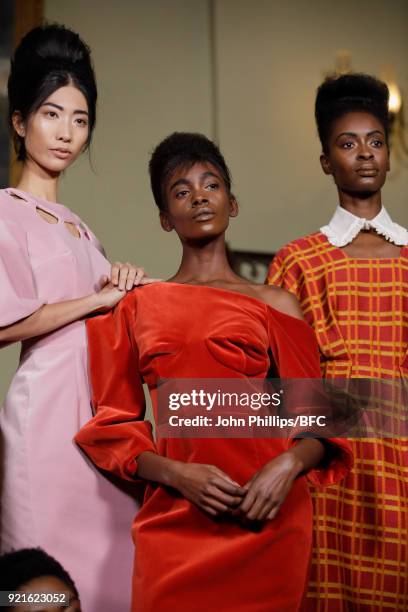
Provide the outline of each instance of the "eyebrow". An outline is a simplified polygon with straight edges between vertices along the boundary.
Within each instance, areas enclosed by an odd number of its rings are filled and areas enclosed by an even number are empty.
[[[50,102],[46,102],[41,105],[42,106],[51,106],[61,111],[65,110],[64,109],[63,107],[54,103]],[[74,114],[80,114],[88,116],[88,112],[84,110],[79,109],[75,109],[77,110],[74,110]]]
[[[170,191],[174,189],[177,186],[182,184],[187,185],[191,185],[192,183],[188,179],[184,178],[181,178],[176,181],[170,186]],[[206,171],[200,175],[200,180],[203,180],[207,178],[212,177],[216,178],[220,180],[220,177],[216,174],[215,173],[210,171]]]
[[[349,136],[356,137],[359,135],[355,132],[343,132],[336,137],[336,141],[343,136]],[[365,135],[369,137],[379,133],[381,136],[385,137],[385,134],[380,130],[374,130],[368,133]]]

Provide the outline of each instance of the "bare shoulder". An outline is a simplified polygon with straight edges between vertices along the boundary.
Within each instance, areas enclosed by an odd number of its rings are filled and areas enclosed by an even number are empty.
[[[275,309],[283,313],[298,319],[304,319],[298,300],[295,295],[286,290],[285,289],[270,285],[259,285],[259,295],[260,299]]]

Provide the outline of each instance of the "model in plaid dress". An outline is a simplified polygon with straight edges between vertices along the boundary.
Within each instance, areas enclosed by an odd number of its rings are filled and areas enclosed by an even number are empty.
[[[381,190],[388,167],[387,125],[378,112],[367,111],[357,103],[345,112],[338,109],[325,135],[328,120],[321,117],[318,94],[316,113],[323,150],[321,161],[324,173],[332,175],[338,189],[340,204],[331,222],[319,231],[292,242],[278,252],[269,269],[268,283],[286,288],[298,297],[306,320],[314,327],[320,349],[322,374],[328,378],[408,378],[408,232],[391,221],[381,203]],[[408,610],[408,438],[351,439],[355,458],[355,467],[342,483],[315,494],[315,542],[306,609],[311,612]],[[357,85],[359,97],[365,85],[361,75],[350,75],[331,81],[326,110],[345,88],[346,106],[353,99],[353,78]]]

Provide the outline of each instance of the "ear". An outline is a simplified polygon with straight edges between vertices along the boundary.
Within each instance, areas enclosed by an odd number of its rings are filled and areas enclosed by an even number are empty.
[[[326,154],[322,153],[320,156],[320,162],[323,172],[327,175],[331,175],[333,174],[330,162],[328,157]]]
[[[237,216],[239,212],[239,208],[238,203],[235,197],[231,193],[230,198],[230,211],[229,216],[231,217],[235,217]]]
[[[388,146],[387,149],[387,162],[386,171],[389,172],[390,170],[390,150]]]
[[[15,131],[21,138],[24,138],[26,133],[26,128],[25,123],[22,118],[20,111],[15,111],[12,116],[12,124]]]
[[[160,211],[159,216],[162,229],[167,232],[171,232],[174,228],[174,227],[169,217],[167,212],[163,211]]]

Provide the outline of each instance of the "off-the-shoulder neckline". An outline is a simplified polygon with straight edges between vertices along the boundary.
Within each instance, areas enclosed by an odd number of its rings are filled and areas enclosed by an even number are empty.
[[[206,289],[212,291],[224,293],[235,296],[237,295],[254,303],[258,306],[263,307],[272,311],[272,313],[277,314],[280,316],[287,317],[291,320],[294,320],[310,328],[310,326],[303,320],[286,313],[273,307],[260,299],[238,291],[205,285],[201,285],[186,283],[180,283],[172,281],[162,281],[157,283],[152,283],[148,285],[143,285],[142,288],[146,288],[151,286],[164,285],[171,285],[181,287],[185,287],[197,289]]]

